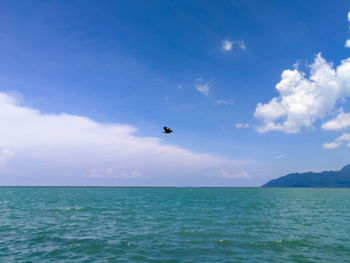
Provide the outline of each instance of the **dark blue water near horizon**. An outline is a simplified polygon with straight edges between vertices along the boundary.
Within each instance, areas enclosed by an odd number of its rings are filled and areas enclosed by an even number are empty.
[[[295,189],[291,188],[277,189],[253,188],[92,188],[0,187],[0,262],[332,262],[350,262],[350,189]]]

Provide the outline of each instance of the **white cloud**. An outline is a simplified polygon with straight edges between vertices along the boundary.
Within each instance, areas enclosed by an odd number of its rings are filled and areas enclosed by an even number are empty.
[[[344,134],[337,138],[337,141],[350,141],[350,133],[344,133]]]
[[[346,41],[344,46],[348,48],[350,48],[350,39],[346,40]],[[348,12],[347,16],[349,23],[350,21],[350,12]],[[350,30],[350,27],[349,28]]]
[[[250,179],[250,178],[249,174],[245,171],[237,173],[230,173],[223,169],[221,169],[220,172],[220,177],[230,179]]]
[[[307,78],[304,73],[296,69],[283,71],[282,76],[282,80],[275,86],[280,96],[272,98],[267,104],[258,103],[254,116],[264,122],[258,129],[259,132],[265,132],[274,130],[289,133],[298,133],[302,127],[311,127],[316,120],[324,118],[329,112],[333,110],[338,100],[350,95],[350,58],[341,61],[341,65],[334,69],[332,64],[326,62],[319,53],[316,57],[314,63],[310,65],[310,76]]]
[[[348,48],[350,48],[350,39],[346,40],[346,41],[344,46]]]
[[[300,60],[298,60],[293,64],[293,68],[298,69],[299,69],[300,65]]]
[[[63,184],[68,184],[74,179],[77,184],[81,184],[80,178],[108,178],[117,180],[132,179],[136,180],[172,177],[179,178],[185,174],[190,174],[194,177],[210,176],[211,171],[223,168],[231,170],[240,170],[242,166],[251,164],[251,162],[242,160],[235,160],[208,154],[195,153],[177,146],[164,143],[159,138],[151,137],[143,137],[135,135],[137,129],[133,126],[121,124],[111,124],[99,123],[86,117],[68,114],[46,114],[34,109],[20,105],[15,98],[0,92],[0,164],[5,165],[14,173],[31,179],[31,183],[39,183],[46,178],[55,178],[53,181],[47,179],[46,183],[56,182],[65,177]],[[1,169],[0,178],[0,183],[6,175]]]
[[[183,86],[182,85],[177,85],[177,89],[181,89],[179,90],[183,89]]]
[[[234,103],[231,101],[220,99],[221,100],[217,100],[216,103],[218,105],[230,105]]]
[[[326,122],[322,125],[322,128],[325,130],[341,130],[346,128],[350,126],[350,113],[344,113],[342,109],[339,114],[334,118]]]
[[[245,44],[244,41],[238,41],[237,43],[238,47],[242,50],[246,50],[247,49]]]
[[[238,123],[234,126],[237,128],[249,128],[249,124],[247,123]]]
[[[323,144],[323,148],[328,149],[333,149],[338,148],[341,144],[341,142],[332,142],[330,143],[325,143]]]
[[[194,85],[197,90],[198,91],[203,94],[207,96],[209,92],[210,88],[209,83],[207,82],[204,83],[202,79],[201,78],[197,78]]]
[[[222,49],[228,51],[232,50],[233,45],[233,41],[228,40],[224,40],[222,43]]]
[[[240,49],[244,51],[245,50],[247,49],[245,44],[244,41],[238,40],[236,40],[232,41],[227,39],[222,42],[222,49],[226,51],[230,51],[235,47],[233,46],[237,46]]]
[[[325,143],[323,144],[323,148],[328,149],[333,149],[337,148],[342,145],[343,142],[346,141],[350,141],[350,133],[345,133],[339,137],[334,141],[329,143]],[[349,148],[349,145],[348,146]]]

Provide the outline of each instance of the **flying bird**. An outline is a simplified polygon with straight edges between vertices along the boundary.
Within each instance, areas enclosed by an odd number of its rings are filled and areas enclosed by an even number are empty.
[[[169,133],[174,132],[169,128],[167,127],[163,127],[164,131],[164,133]]]

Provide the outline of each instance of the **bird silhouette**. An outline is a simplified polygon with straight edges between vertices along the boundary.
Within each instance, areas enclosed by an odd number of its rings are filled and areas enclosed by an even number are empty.
[[[174,132],[169,128],[167,127],[163,127],[164,131],[164,133],[169,133]]]

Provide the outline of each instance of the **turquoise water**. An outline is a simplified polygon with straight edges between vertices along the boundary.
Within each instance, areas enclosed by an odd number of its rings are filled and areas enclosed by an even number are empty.
[[[0,188],[0,262],[350,262],[350,189],[269,189],[247,188],[51,188]]]

